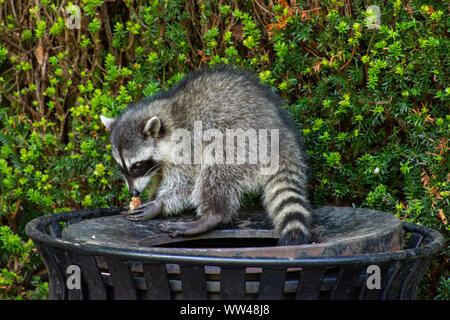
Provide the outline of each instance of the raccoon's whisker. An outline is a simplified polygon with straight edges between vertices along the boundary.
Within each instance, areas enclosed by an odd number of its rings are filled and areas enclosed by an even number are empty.
[[[111,170],[112,174],[112,178],[115,180],[120,180],[118,179],[125,181],[125,178],[121,170],[116,167],[112,167]]]
[[[145,176],[152,172],[154,168],[158,167],[158,164],[155,165],[147,171],[144,175]]]

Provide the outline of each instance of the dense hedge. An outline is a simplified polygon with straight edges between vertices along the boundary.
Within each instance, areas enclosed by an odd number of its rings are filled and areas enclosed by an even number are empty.
[[[445,234],[448,243],[448,225],[450,189],[449,156],[449,47],[448,32],[450,17],[445,1],[335,1],[248,1],[140,0],[0,1],[0,211],[0,298],[45,298],[48,285],[37,274],[42,273],[43,265],[24,233],[24,225],[34,217],[64,210],[118,205],[126,202],[129,197],[110,155],[109,138],[99,120],[99,114],[115,116],[131,102],[169,88],[190,70],[205,64],[233,64],[252,71],[278,91],[303,132],[312,169],[311,187],[314,206],[325,204],[374,208],[391,212],[404,220],[429,226]],[[448,248],[433,261],[419,292],[421,298],[449,299]],[[378,5],[381,10],[381,27],[373,29],[368,22],[374,16],[365,9],[370,5]],[[80,28],[70,29],[64,21],[76,22],[79,12]]]

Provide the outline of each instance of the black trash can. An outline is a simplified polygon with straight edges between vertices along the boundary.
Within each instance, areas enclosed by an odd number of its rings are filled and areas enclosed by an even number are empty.
[[[431,257],[439,251],[443,244],[443,238],[437,231],[421,226],[402,222],[401,247],[390,252],[379,252],[344,255],[295,256],[295,258],[277,255],[277,249],[272,246],[266,247],[271,238],[258,238],[257,234],[246,238],[252,246],[258,246],[257,254],[252,257],[250,253],[240,254],[235,245],[231,255],[226,243],[212,254],[190,254],[188,249],[176,251],[177,242],[153,247],[99,243],[94,233],[91,240],[77,241],[63,236],[63,228],[86,220],[119,215],[121,208],[109,208],[60,213],[36,218],[27,225],[26,232],[34,242],[48,269],[50,286],[50,299],[280,299],[414,299],[417,287],[430,262]],[[81,273],[80,288],[70,288],[67,283],[71,275],[69,266],[78,266]],[[379,271],[380,283],[378,288],[369,285],[372,270]]]

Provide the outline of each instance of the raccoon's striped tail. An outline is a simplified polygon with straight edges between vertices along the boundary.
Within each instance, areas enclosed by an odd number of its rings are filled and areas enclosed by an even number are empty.
[[[280,169],[278,172],[270,177],[264,188],[264,199],[265,205],[272,220],[276,231],[279,236],[279,245],[298,245],[308,243],[310,240],[311,208],[307,196],[307,191],[306,176],[299,170]]]

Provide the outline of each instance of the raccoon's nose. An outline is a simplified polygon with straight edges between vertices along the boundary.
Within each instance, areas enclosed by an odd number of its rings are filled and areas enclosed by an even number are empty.
[[[138,197],[140,193],[140,192],[135,189],[134,188],[131,192],[131,195],[134,197]]]

